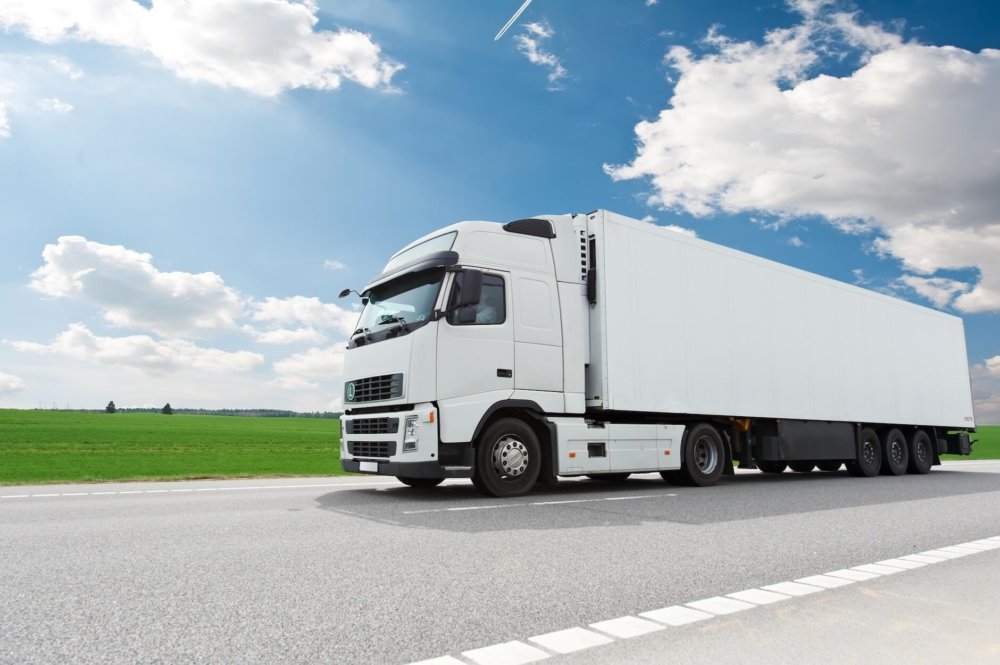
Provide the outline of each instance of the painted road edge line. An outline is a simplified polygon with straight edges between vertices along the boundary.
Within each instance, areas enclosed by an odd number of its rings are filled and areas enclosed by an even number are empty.
[[[0,499],[44,498],[94,496],[128,495],[151,494],[235,491],[297,489],[350,487],[383,486],[403,486],[395,481],[381,482],[337,483],[290,485],[258,486],[212,487],[129,490],[82,492],[45,493],[0,495]]]
[[[520,665],[615,642],[728,615],[800,596],[805,596],[924,567],[932,563],[939,563],[1000,548],[1000,536],[993,536],[915,554],[909,554],[876,562],[730,593],[653,610],[592,623],[585,627],[573,627],[530,637],[523,641],[515,640],[460,652],[462,659],[447,655],[414,662],[409,665]]]

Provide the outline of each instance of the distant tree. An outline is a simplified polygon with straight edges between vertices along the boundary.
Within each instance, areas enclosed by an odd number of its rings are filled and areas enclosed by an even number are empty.
[[[106,406],[105,411],[107,413],[113,414],[117,412],[117,409],[114,402],[113,401],[109,401],[108,405]]]
[[[162,408],[161,413],[165,415],[173,415],[173,410],[170,404],[168,403]]]

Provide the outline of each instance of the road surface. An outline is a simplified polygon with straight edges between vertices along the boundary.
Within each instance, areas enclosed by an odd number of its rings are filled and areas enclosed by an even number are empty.
[[[656,475],[637,476],[619,485],[576,480],[511,501],[482,497],[465,481],[451,481],[431,491],[406,488],[390,478],[367,477],[0,487],[0,662],[269,662],[404,663],[437,658],[439,663],[527,662],[524,658],[545,656],[551,663],[648,662],[773,662],[893,662],[942,662],[948,654],[967,662],[1000,663],[1000,640],[990,626],[1000,607],[1000,551],[984,545],[954,557],[801,596],[783,592],[779,603],[750,602],[744,611],[724,615],[727,605],[702,604],[703,620],[674,627],[657,610],[1000,536],[1000,462],[958,462],[935,468],[928,476],[853,478],[844,472],[770,475],[746,471],[706,489],[667,485]],[[626,625],[650,626],[658,630],[627,639],[620,636]],[[606,643],[559,656],[590,641]],[[630,616],[642,622],[602,623]]]

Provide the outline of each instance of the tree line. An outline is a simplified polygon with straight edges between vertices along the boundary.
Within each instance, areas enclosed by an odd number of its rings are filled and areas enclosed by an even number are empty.
[[[255,409],[204,409],[174,408],[168,403],[162,407],[142,407],[138,408],[130,407],[121,408],[116,406],[114,401],[109,401],[103,412],[112,414],[117,413],[159,413],[167,415],[177,414],[192,415],[201,415],[278,418],[286,417],[305,418],[320,418],[335,419],[341,417],[341,412],[318,411],[308,412],[299,412],[290,410],[270,409],[259,408]],[[94,411],[84,409],[80,410],[74,409],[72,411]]]

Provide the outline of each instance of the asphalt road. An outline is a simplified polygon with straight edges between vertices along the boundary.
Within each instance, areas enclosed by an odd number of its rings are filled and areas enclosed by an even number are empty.
[[[615,485],[575,480],[512,501],[481,497],[468,482],[451,482],[431,491],[408,489],[387,478],[369,477],[0,488],[0,662],[276,662],[403,663],[448,655],[459,659],[468,650],[732,592],[1000,535],[1000,462],[962,462],[935,468],[930,475],[858,479],[841,472],[772,476],[746,471],[708,490],[668,485],[653,474]],[[787,617],[826,616],[826,622],[804,621],[815,633],[789,632],[789,643],[810,653],[844,647],[844,636],[868,624],[850,617],[883,615],[924,630],[938,647],[965,645],[975,622],[962,622],[953,606],[969,607],[969,616],[998,611],[1000,549],[713,620],[553,658],[551,662],[663,662],[708,662],[726,649],[744,662],[766,662],[794,625]],[[996,662],[1000,641],[983,631],[981,651],[963,651],[965,662]],[[861,636],[878,650],[899,637],[897,632],[869,630]],[[871,596],[883,592],[896,601],[876,604]]]

